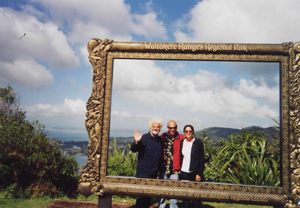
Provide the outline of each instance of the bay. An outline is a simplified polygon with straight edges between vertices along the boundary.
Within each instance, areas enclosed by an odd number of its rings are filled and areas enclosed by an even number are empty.
[[[80,168],[84,167],[87,163],[87,158],[89,158],[85,155],[86,156],[72,156],[75,158],[79,165],[79,169]]]

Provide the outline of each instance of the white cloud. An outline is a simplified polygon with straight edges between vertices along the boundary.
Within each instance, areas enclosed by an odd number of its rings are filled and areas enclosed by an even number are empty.
[[[98,38],[103,39],[108,38],[117,41],[132,41],[132,34],[140,35],[150,39],[153,38],[160,38],[167,39],[167,30],[161,25],[165,24],[161,21],[159,21],[157,15],[151,8],[145,11],[145,14],[131,14],[131,9],[129,4],[126,4],[124,0],[91,0],[87,1],[51,0],[52,1],[45,0],[32,0],[32,2],[40,4],[46,10],[50,12],[52,20],[64,30],[66,30],[66,34],[69,42],[73,44],[80,44],[80,54],[87,65],[89,65],[87,57],[88,55],[86,45],[91,38]]]
[[[23,109],[27,111],[28,115],[28,116],[32,117],[36,116],[43,117],[55,117],[59,118],[65,116],[71,116],[80,117],[84,118],[85,116],[86,111],[85,107],[86,103],[83,100],[79,99],[73,100],[68,98],[64,98],[64,103],[55,105],[45,104],[40,103],[33,106],[24,106]]]
[[[266,105],[259,106],[256,100],[245,96],[245,95],[237,91],[228,89],[221,89],[214,97],[215,102],[219,102],[216,111],[217,114],[224,117],[231,118],[252,117],[261,118],[265,118],[269,115],[278,116],[278,112],[277,112]],[[210,112],[214,114],[214,111]]]
[[[107,38],[115,40],[130,41],[132,40],[132,37],[126,33],[118,34],[113,33],[111,30],[96,23],[90,22],[92,23],[84,23],[79,20],[72,26],[72,30],[68,36],[68,40],[72,43],[85,43],[85,44],[92,38],[103,38],[101,39]]]
[[[143,35],[149,38],[157,37],[162,38],[166,38],[166,31],[164,27],[162,27],[163,22],[157,20],[157,14],[150,9],[144,14],[131,14],[129,4],[126,4],[124,0],[99,0],[79,1],[57,0],[32,0],[32,1],[40,4],[47,10],[49,10],[56,23],[63,27],[63,23],[67,23],[70,30],[68,35],[69,39],[72,43],[82,43],[86,44],[91,38],[99,38],[103,39],[107,38],[122,41],[130,41],[132,32],[138,35]]]
[[[56,25],[51,22],[44,23],[40,22],[33,16],[6,8],[0,8],[0,23],[1,27],[0,34],[1,37],[0,44],[1,49],[0,54],[0,61],[13,62],[17,59],[39,59],[37,60],[48,62],[51,67],[64,68],[69,67],[73,67],[79,64],[79,59],[77,58],[67,42],[65,35],[59,29]],[[23,38],[24,32],[26,34]]]
[[[161,21],[157,21],[157,16],[156,14],[152,12],[153,13],[148,13],[144,15],[139,15],[137,14],[133,15],[134,20],[136,23],[136,25],[132,28],[135,33],[139,35],[144,35],[146,38],[157,37],[161,36],[161,38],[167,39],[166,32],[164,25],[165,24]]]
[[[112,119],[117,120],[122,120],[131,118],[133,116],[128,112],[124,112],[112,111],[111,113]]]
[[[241,118],[245,116],[253,118],[265,118],[269,115],[278,116],[277,109],[273,109],[268,105],[274,102],[279,102],[278,97],[279,89],[274,88],[270,89],[265,85],[257,86],[251,81],[241,80],[240,85],[226,87],[227,78],[217,73],[213,73],[202,69],[193,75],[182,75],[182,77],[177,78],[170,73],[166,73],[163,69],[156,65],[154,61],[144,60],[117,60],[114,64],[114,84],[113,89],[115,94],[126,100],[137,102],[137,105],[147,106],[147,108],[151,108],[162,107],[185,110],[190,112],[211,114],[227,118]],[[264,104],[259,103],[255,98],[265,98]]]
[[[50,70],[47,69],[46,66],[58,68],[64,68],[77,66],[79,64],[79,60],[67,42],[66,37],[52,21],[42,22],[32,15],[43,17],[42,13],[29,5],[23,6],[24,11],[15,11],[8,8],[0,8],[0,23],[1,27],[0,34],[1,38],[0,43],[1,52],[0,50],[0,80],[10,84],[20,85],[26,88],[37,89],[43,87],[49,86],[52,82],[54,78]]]
[[[262,84],[261,86],[257,86],[252,80],[248,80],[242,79],[240,81],[239,91],[244,94],[254,98],[267,98],[269,101],[274,102],[278,102],[279,94],[279,86],[272,88],[268,88],[265,82],[262,79]]]
[[[87,49],[86,45],[85,47],[81,47],[80,49],[80,53],[83,60],[85,64],[91,66],[92,67],[91,63],[90,63],[88,58],[89,54],[87,50]]]
[[[220,0],[200,1],[186,16],[176,22],[177,29],[174,33],[177,42],[186,42],[237,43],[278,43],[292,41],[296,42],[299,41],[300,31],[296,25],[299,25],[300,13],[300,2],[297,0],[291,0],[287,1],[275,0],[271,2],[266,0],[246,0],[242,1],[236,0],[230,0],[224,1]]]
[[[45,14],[42,12],[36,9],[31,5],[20,5],[20,6],[23,10],[24,12],[30,15],[35,16],[39,18],[41,18],[45,17]]]
[[[174,79],[173,77],[168,75],[169,74],[164,74],[163,70],[154,63],[154,61],[149,60],[114,60],[114,67],[119,70],[114,75],[114,79],[115,87],[120,89],[127,90],[137,89],[142,90],[147,90],[149,89],[157,91],[164,86],[164,90],[168,90],[168,84],[161,82],[168,78],[168,83]],[[130,77],[130,82],[123,77]]]
[[[211,90],[216,83],[219,85],[223,85],[224,82],[226,82],[227,77],[222,76],[219,74],[210,72],[206,70],[202,70],[200,69],[197,74],[191,75],[187,75],[186,78],[191,81],[195,84],[196,89],[203,91],[204,90]],[[217,83],[216,81],[217,79]]]
[[[74,100],[66,98],[65,97],[64,104],[65,105],[63,105],[67,113],[72,115],[76,115],[80,116],[85,115],[86,111],[85,106],[86,104],[87,103],[80,99],[78,99]]]
[[[148,124],[151,119],[156,118],[160,119],[164,121],[168,119],[166,116],[149,114],[143,114],[141,113],[137,114],[133,114],[129,112],[123,111],[112,111],[111,114],[111,120],[110,127],[111,131],[127,131],[131,133],[136,129],[137,129],[143,133],[147,131],[148,131]],[[130,122],[127,121],[131,120],[130,121]]]
[[[14,84],[23,86],[27,88],[37,89],[41,87],[45,87],[51,84],[53,80],[53,76],[49,70],[48,70],[44,67],[33,60],[29,59],[30,60],[16,60],[12,63],[0,61],[0,81],[9,84]]]

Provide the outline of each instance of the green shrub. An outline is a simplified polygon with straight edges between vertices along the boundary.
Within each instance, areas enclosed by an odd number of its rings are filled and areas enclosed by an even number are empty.
[[[135,176],[136,172],[137,158],[137,154],[130,151],[130,147],[129,143],[123,150],[121,148],[117,148],[116,139],[114,139],[114,146],[113,153],[109,152],[108,159],[108,165],[107,169],[108,175],[127,176]]]
[[[78,177],[74,174],[78,169],[78,164],[74,157],[66,157],[61,154],[60,148],[61,142],[54,139],[47,138],[44,128],[38,121],[30,122],[25,119],[26,112],[20,111],[15,102],[15,93],[12,92],[12,87],[0,88],[0,163],[0,180],[4,187],[13,187],[15,191],[14,197],[24,197],[42,195],[48,195],[53,196],[59,191],[69,195],[73,195],[77,192]]]
[[[244,129],[240,134],[235,134],[230,136],[228,141],[222,141],[221,149],[211,162],[205,169],[204,174],[210,181],[240,184],[257,185],[276,186],[280,185],[280,168],[279,146],[275,146],[269,143],[263,132]]]

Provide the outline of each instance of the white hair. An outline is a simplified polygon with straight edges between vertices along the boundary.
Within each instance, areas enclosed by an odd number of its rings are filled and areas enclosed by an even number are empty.
[[[154,124],[159,124],[161,129],[163,126],[163,121],[159,119],[154,118],[156,119],[151,119],[149,122],[149,129],[151,129],[153,123]]]

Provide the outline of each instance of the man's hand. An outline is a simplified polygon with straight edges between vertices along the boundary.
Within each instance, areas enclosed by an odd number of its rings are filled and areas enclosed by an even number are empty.
[[[136,129],[133,133],[134,138],[135,142],[135,144],[139,144],[138,143],[141,139],[143,134],[140,135],[138,131]]]
[[[201,181],[201,176],[200,175],[196,175],[196,179],[195,177],[196,181]]]

